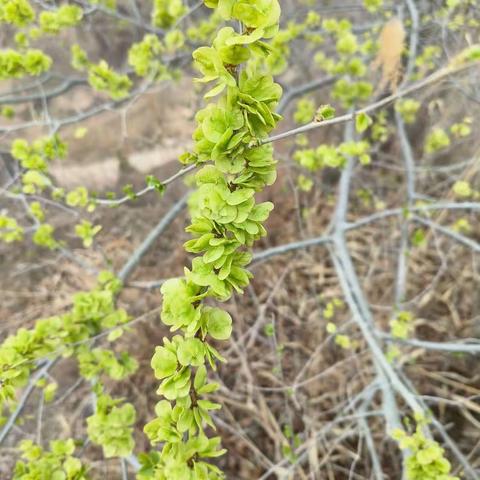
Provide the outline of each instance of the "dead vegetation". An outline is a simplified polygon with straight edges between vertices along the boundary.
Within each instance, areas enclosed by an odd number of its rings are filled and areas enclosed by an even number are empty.
[[[402,72],[402,56],[405,46],[406,33],[402,21],[398,18],[393,18],[384,25],[379,36],[378,45],[378,53],[372,68],[381,70],[381,79],[377,91],[381,92],[388,86],[392,92],[396,91]]]

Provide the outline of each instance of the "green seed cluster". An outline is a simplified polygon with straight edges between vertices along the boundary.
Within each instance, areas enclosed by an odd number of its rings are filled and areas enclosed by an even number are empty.
[[[202,167],[196,175],[197,188],[190,201],[192,220],[187,230],[194,237],[185,244],[186,250],[197,255],[183,277],[170,280],[163,285],[162,322],[178,333],[157,348],[151,364],[155,375],[161,382],[158,393],[164,397],[156,406],[157,417],[144,428],[152,444],[163,443],[162,452],[149,456],[149,462],[155,464],[155,480],[217,479],[225,478],[220,469],[208,462],[209,458],[223,455],[219,437],[209,438],[205,431],[206,425],[215,428],[211,413],[221,406],[209,400],[207,395],[218,389],[218,384],[207,382],[207,366],[215,370],[217,362],[224,360],[210,340],[228,340],[232,330],[232,320],[229,314],[220,308],[204,305],[207,298],[226,301],[236,292],[241,293],[250,281],[251,275],[246,268],[252,259],[251,245],[267,233],[263,225],[273,207],[270,202],[256,203],[255,195],[276,180],[276,165],[271,146],[258,146],[281,119],[274,111],[283,91],[260,67],[272,49],[264,40],[273,37],[278,30],[280,8],[277,0],[261,0],[249,1],[221,0],[205,2],[208,7],[215,8],[224,20],[235,20],[241,24],[243,31],[237,32],[231,27],[223,27],[217,34],[211,47],[202,47],[193,52],[195,66],[202,75],[198,82],[215,84],[204,97],[210,99],[222,94],[216,103],[210,103],[196,115],[197,127],[193,137],[195,142],[194,150],[181,157],[185,164],[195,164]]]
[[[38,76],[49,70],[52,64],[52,59],[47,55],[41,51],[36,49],[28,49],[23,52],[18,52],[12,49],[0,50],[0,80],[16,78],[21,78],[27,76]]]
[[[426,437],[423,430],[427,422],[420,413],[415,415],[417,424],[414,432],[410,435],[406,432],[400,429],[395,430],[392,434],[393,438],[398,442],[401,449],[409,452],[406,462],[406,476],[408,480],[459,480],[459,478],[450,474],[451,470],[451,464],[445,457],[445,450],[434,440]]]

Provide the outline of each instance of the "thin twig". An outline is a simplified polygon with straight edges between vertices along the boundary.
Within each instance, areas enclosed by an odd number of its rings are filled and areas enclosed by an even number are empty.
[[[277,110],[277,114],[282,114],[286,109],[292,100],[300,96],[305,94],[322,88],[330,85],[335,81],[337,77],[328,77],[326,78],[312,81],[300,86],[290,88],[282,97],[278,105]]]
[[[165,180],[160,182],[164,187],[172,183],[178,179],[191,172],[197,168],[197,164],[193,164],[179,170],[179,171]],[[131,196],[126,195],[126,196],[116,199],[112,200],[108,199],[96,199],[95,202],[100,205],[113,206],[118,206],[122,204],[132,200]],[[155,190],[156,190],[156,186],[148,186],[143,189],[135,194],[135,199]]]
[[[476,253],[480,253],[480,244],[474,240],[467,237],[455,231],[441,225],[433,221],[420,216],[414,215],[413,218],[416,222],[420,223],[436,231],[437,231],[463,245],[466,246]]]
[[[18,402],[17,406],[13,413],[9,417],[0,433],[0,446],[7,436],[14,425],[18,417],[22,412],[26,405],[26,403],[36,386],[38,381],[46,375],[48,371],[52,368],[57,359],[58,358],[54,358],[47,361],[45,365],[38,370],[31,378],[27,386],[23,392],[21,397]]]
[[[436,342],[413,339],[400,339],[378,331],[378,336],[390,342],[398,343],[409,346],[423,348],[427,350],[447,352],[450,353],[459,353],[480,354],[480,340],[475,343],[475,339],[470,340],[473,342],[468,344],[469,340],[465,340],[453,342]]]
[[[451,75],[457,74],[473,67],[480,65],[479,62],[475,62],[455,68],[450,67],[446,67],[436,72],[422,80],[408,87],[382,99],[372,104],[358,110],[332,119],[319,122],[312,122],[306,125],[263,139],[258,142],[261,145],[273,142],[320,128],[344,123],[354,121],[357,116],[363,113],[367,114],[377,110],[386,106],[400,98],[410,95],[415,92],[442,80]]]
[[[118,277],[122,282],[125,282],[140,261],[150,248],[155,241],[175,219],[183,210],[186,207],[188,198],[190,193],[189,192],[179,199],[148,235],[130,257],[126,263],[119,272]]]

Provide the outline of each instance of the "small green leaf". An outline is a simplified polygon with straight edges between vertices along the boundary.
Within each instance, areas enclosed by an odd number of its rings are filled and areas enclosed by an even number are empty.
[[[336,111],[331,105],[323,105],[318,108],[316,113],[315,116],[315,120],[316,122],[320,122],[334,118]]]
[[[155,378],[160,379],[171,376],[175,373],[177,366],[177,358],[174,353],[168,350],[164,347],[157,347],[154,355],[151,362],[151,366],[155,373]]]
[[[208,310],[208,314],[207,327],[208,333],[214,338],[218,340],[226,340],[230,338],[232,331],[232,319],[230,315],[226,312],[218,308],[213,308]]]
[[[204,386],[206,381],[207,375],[206,367],[202,364],[197,370],[194,381],[194,387],[197,391],[198,390]]]
[[[196,338],[188,338],[179,344],[177,351],[178,360],[181,365],[186,366],[192,365],[193,366],[201,366],[204,362],[205,349],[202,341]]]
[[[373,122],[371,118],[366,113],[362,112],[355,116],[355,121],[356,129],[358,133],[362,133],[367,130],[367,129]]]

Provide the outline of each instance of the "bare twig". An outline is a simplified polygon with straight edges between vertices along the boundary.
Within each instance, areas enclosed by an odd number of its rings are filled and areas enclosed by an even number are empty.
[[[409,346],[423,348],[427,350],[439,351],[451,353],[461,353],[480,354],[480,341],[473,339],[471,341],[467,340],[452,342],[435,342],[412,339],[399,339],[383,333],[379,332],[378,335],[388,341],[403,344]]]
[[[160,182],[163,186],[167,186],[175,181],[191,172],[197,168],[197,164],[193,164],[188,166],[181,169],[173,175],[164,180]],[[95,199],[96,203],[100,205],[113,206],[118,206],[124,203],[131,201],[133,199],[127,195],[118,199],[111,200],[109,199]],[[135,199],[140,197],[148,193],[156,190],[156,186],[148,186],[135,194]]]
[[[126,263],[119,272],[118,277],[122,282],[125,282],[142,258],[148,251],[157,238],[159,237],[172,222],[182,211],[186,206],[188,197],[190,193],[187,193],[179,200],[173,206],[148,235],[140,245],[133,253]]]
[[[262,145],[284,139],[293,136],[311,131],[316,129],[348,122],[354,121],[357,116],[363,113],[367,114],[382,108],[386,106],[400,98],[410,95],[415,92],[440,81],[452,75],[460,73],[468,69],[480,65],[478,62],[455,68],[450,67],[446,67],[436,72],[422,80],[408,87],[382,99],[372,104],[351,113],[320,122],[312,122],[306,125],[260,140],[258,144]]]
[[[293,87],[286,91],[278,105],[277,109],[277,113],[282,114],[286,109],[292,100],[300,96],[305,94],[322,88],[331,85],[336,79],[336,77],[328,77],[321,79],[312,81],[300,86]]]

